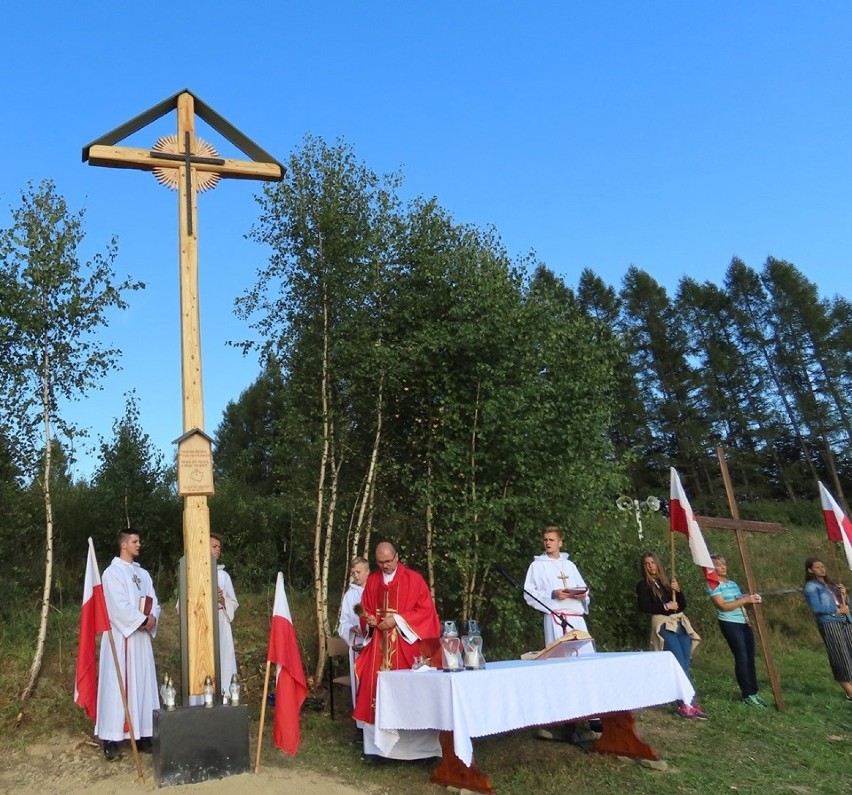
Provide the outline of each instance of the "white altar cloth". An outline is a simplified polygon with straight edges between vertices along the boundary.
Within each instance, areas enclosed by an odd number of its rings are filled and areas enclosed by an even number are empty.
[[[564,659],[488,662],[485,670],[446,673],[434,668],[428,672],[403,670],[380,672],[378,676],[376,711],[376,745],[387,753],[396,742],[400,730],[431,729],[454,732],[454,754],[469,767],[473,758],[472,738],[614,712],[622,712],[679,701],[691,702],[695,691],[671,652],[647,652],[601,653]]]

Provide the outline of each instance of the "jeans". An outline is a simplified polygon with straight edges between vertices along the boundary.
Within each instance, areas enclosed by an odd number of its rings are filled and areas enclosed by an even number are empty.
[[[663,650],[672,652],[688,678],[690,677],[690,661],[692,649],[692,640],[681,624],[678,624],[677,632],[673,632],[667,629],[662,628],[659,633],[663,641]]]
[[[719,627],[733,654],[735,663],[735,674],[743,699],[758,692],[758,687],[755,666],[755,651],[753,631],[748,624],[725,621],[719,621]]]

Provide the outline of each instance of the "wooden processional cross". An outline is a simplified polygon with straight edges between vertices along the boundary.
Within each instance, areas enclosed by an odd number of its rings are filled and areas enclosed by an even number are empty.
[[[758,589],[752,571],[744,534],[746,532],[756,532],[778,534],[785,532],[783,525],[775,523],[743,520],[739,518],[739,511],[736,503],[723,449],[718,447],[717,454],[732,518],[709,517],[696,515],[695,519],[701,527],[732,530],[735,532],[737,544],[746,577],[748,593],[757,593]],[[784,710],[784,703],[779,679],[772,654],[764,619],[762,604],[758,603],[752,605],[757,633],[771,685],[777,710]]]
[[[206,450],[190,449],[178,451],[179,494],[184,497],[183,534],[187,573],[187,619],[188,693],[202,694],[206,675],[215,679],[214,630],[216,594],[211,592],[212,578],[207,497],[213,493],[212,474],[212,451],[204,431],[198,275],[197,193],[215,187],[221,177],[281,181],[284,167],[189,91],[185,89],[84,147],[83,160],[91,165],[152,171],[159,182],[179,192],[179,243],[183,436],[178,441],[194,436],[207,445]],[[173,110],[177,110],[177,135],[159,139],[150,150],[115,145]],[[220,158],[213,146],[195,136],[196,115],[252,159],[248,161]]]

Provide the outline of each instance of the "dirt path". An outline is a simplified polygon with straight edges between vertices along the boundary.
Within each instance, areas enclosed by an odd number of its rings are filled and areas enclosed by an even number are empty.
[[[363,791],[315,773],[286,767],[262,767],[258,775],[249,773],[196,784],[170,787],[159,790],[153,777],[151,755],[141,755],[144,782],[138,782],[131,754],[125,751],[120,759],[112,763],[106,763],[98,745],[88,738],[58,735],[53,742],[33,744],[22,750],[13,752],[0,762],[0,793],[22,795],[136,795],[149,792],[188,793],[203,795],[257,795],[274,792],[278,795],[302,795],[311,791],[331,795],[363,795]]]

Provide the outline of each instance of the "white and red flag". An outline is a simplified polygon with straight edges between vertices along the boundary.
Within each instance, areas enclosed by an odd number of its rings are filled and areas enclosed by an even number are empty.
[[[278,572],[267,657],[268,661],[276,664],[275,706],[273,724],[273,742],[279,749],[292,756],[297,752],[300,738],[299,714],[307,693],[306,677],[293,626],[288,602],[284,588],[283,575]]]
[[[98,665],[96,649],[96,639],[99,634],[110,630],[110,622],[92,541],[89,537],[88,542],[88,553],[79,631],[74,700],[77,705],[82,706],[91,720],[96,721],[97,699],[97,681]]]
[[[682,533],[687,536],[692,559],[695,564],[702,567],[707,584],[711,589],[719,586],[719,580],[700,528],[682,486],[677,471],[671,466],[670,471],[671,482],[670,489],[670,531]]]
[[[842,543],[850,570],[852,570],[852,523],[839,506],[830,493],[821,482],[818,482],[824,519],[829,541]]]

